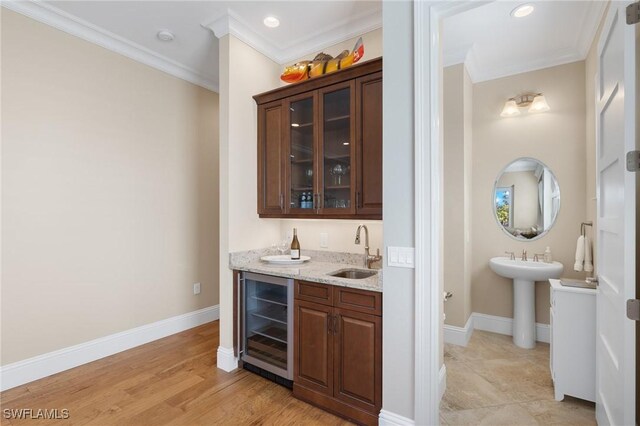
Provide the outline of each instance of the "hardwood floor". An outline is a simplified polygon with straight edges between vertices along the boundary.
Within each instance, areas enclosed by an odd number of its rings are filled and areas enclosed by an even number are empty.
[[[218,322],[216,321],[16,388],[0,393],[1,425],[53,424],[92,425],[106,426],[111,425],[281,425],[285,424],[308,425],[349,425],[350,423],[294,398],[288,389],[241,369],[228,373],[216,368],[216,352],[218,345]],[[68,409],[69,419],[57,420],[6,419],[6,409],[33,409],[34,416],[38,409]]]
[[[549,368],[549,344],[537,343],[534,349],[520,349],[513,344],[511,336],[507,336],[475,330],[467,347],[445,344],[444,358],[447,371],[447,388],[441,404],[440,420],[442,425],[573,425],[580,426],[595,425],[595,411],[593,403],[566,396],[562,402],[554,401],[553,384]]]

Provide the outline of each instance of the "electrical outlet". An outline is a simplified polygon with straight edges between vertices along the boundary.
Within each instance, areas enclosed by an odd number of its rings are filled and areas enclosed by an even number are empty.
[[[328,248],[328,233],[320,233],[320,247],[323,248]]]
[[[193,286],[193,294],[195,295],[199,295],[201,291],[201,284],[199,283],[194,283]]]

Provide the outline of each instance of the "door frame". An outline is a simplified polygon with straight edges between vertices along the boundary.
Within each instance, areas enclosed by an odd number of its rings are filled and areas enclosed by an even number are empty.
[[[415,424],[439,425],[439,406],[441,394],[445,385],[440,376],[440,350],[443,339],[442,321],[443,307],[442,293],[443,273],[442,263],[443,239],[441,228],[443,209],[441,200],[443,167],[442,158],[442,115],[443,111],[442,96],[443,65],[440,42],[440,23],[443,19],[492,2],[465,0],[453,2],[448,1],[414,2],[413,15],[414,41],[414,155],[415,227],[414,231],[415,245],[415,265],[414,392],[414,414]]]

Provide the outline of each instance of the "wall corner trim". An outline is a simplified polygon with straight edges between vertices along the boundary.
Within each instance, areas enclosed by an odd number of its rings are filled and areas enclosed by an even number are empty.
[[[405,417],[382,409],[379,415],[379,426],[410,426],[415,425],[414,420]]]
[[[217,367],[222,370],[228,372],[232,371],[238,368],[238,359],[234,355],[234,350],[231,348],[226,348],[222,346],[219,346],[217,352]]]
[[[147,48],[97,26],[44,2],[31,0],[13,0],[9,1],[3,1],[1,6],[99,46],[161,71],[178,78],[215,92],[219,92],[218,84],[212,81],[197,71],[185,65],[157,53]]]
[[[180,332],[219,319],[219,305],[205,308],[113,334],[69,347],[40,355],[0,367],[0,390],[2,391],[34,381],[127,350]]]
[[[474,328],[474,316],[475,315],[471,314],[468,319],[464,327],[455,326],[446,324],[443,326],[444,334],[444,339],[445,343],[449,343],[454,344],[460,346],[466,347],[472,335]]]

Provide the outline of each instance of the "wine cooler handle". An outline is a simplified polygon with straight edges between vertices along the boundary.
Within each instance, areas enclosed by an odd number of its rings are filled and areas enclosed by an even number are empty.
[[[244,307],[243,299],[245,295],[245,291],[244,286],[245,279],[243,277],[242,273],[238,273],[237,304],[237,308],[238,318],[234,319],[237,321],[237,334],[238,356],[240,359],[241,354],[244,353],[244,342],[241,338],[243,334],[242,329],[244,326],[244,309],[240,310]]]

